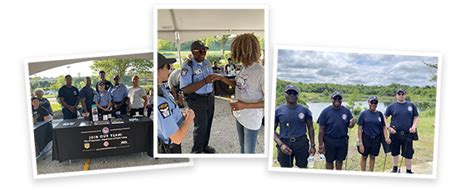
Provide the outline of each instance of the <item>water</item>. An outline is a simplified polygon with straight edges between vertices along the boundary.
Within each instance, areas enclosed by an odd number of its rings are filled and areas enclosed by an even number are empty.
[[[329,102],[318,102],[316,103],[308,103],[308,107],[312,113],[313,119],[313,121],[317,121],[317,119],[322,111],[324,109],[333,103]],[[355,104],[362,107],[364,111],[365,110],[368,109],[368,102],[366,101],[356,101]],[[383,113],[385,112],[386,106],[383,102],[379,102],[377,108],[377,110],[382,112]],[[347,106],[347,102],[343,102],[343,106]]]

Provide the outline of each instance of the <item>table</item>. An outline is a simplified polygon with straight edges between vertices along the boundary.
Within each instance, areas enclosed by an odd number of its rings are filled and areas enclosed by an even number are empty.
[[[62,120],[58,125],[53,128],[53,151],[52,160],[57,160],[60,162],[73,159],[85,159],[109,156],[123,155],[143,152],[147,152],[150,157],[153,157],[153,121],[147,117],[142,117],[134,118],[125,115],[121,116],[123,123],[117,123],[113,124],[109,122],[108,124],[99,125],[88,123],[83,119]]]
[[[34,124],[34,136],[35,146],[36,156],[38,157],[43,150],[46,146],[47,144],[53,140],[52,123],[50,122],[38,122]]]

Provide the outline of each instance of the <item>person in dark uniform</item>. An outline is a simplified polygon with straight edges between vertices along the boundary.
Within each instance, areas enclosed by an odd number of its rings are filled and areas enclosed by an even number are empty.
[[[31,99],[32,101],[32,109],[33,121],[34,125],[36,122],[47,122],[52,120],[50,113],[47,109],[40,105],[41,104],[40,99],[41,98],[35,97]]]
[[[196,115],[194,119],[194,143],[192,149],[192,153],[216,153],[215,149],[209,145],[209,141],[214,112],[214,104],[213,83],[216,75],[213,74],[212,65],[205,57],[208,49],[201,41],[194,41],[191,45],[191,51],[193,55],[192,59],[182,66],[180,81],[180,87],[185,95],[188,106],[195,111]]]
[[[233,63],[232,58],[228,58],[227,61],[229,63],[224,66],[224,70],[227,75],[235,75],[236,73],[235,74],[236,69],[236,65]]]
[[[106,75],[105,71],[101,70],[99,73],[99,75],[101,79],[101,80],[96,83],[95,87],[97,92],[99,92],[99,83],[102,82],[105,84],[105,89],[107,92],[110,88],[111,86],[112,88],[112,83],[110,81],[106,80]]]
[[[94,97],[95,91],[91,86],[91,78],[89,77],[85,77],[85,83],[86,85],[81,89],[79,93],[79,97],[83,111],[83,115],[87,120],[91,120],[92,106],[94,103],[93,99]]]
[[[72,86],[72,77],[69,75],[65,75],[66,85],[64,85],[59,89],[58,93],[58,97],[62,106],[62,111],[64,120],[65,119],[76,119],[77,117],[77,106],[79,102],[79,101],[78,97],[79,93],[78,89],[76,87]]]
[[[179,109],[168,89],[162,85],[167,79],[169,74],[170,64],[176,63],[176,59],[171,59],[165,58],[162,54],[158,53],[158,85],[159,83],[158,92],[158,136],[158,153],[181,153],[181,143],[185,137],[187,132],[193,121],[195,115],[193,109],[187,109],[183,117],[183,113]]]
[[[348,109],[342,105],[342,95],[340,92],[336,92],[331,95],[332,101],[332,105],[325,108],[321,113],[319,117],[317,122],[320,128],[318,136],[319,144],[319,153],[325,154],[326,162],[326,169],[334,170],[334,160],[336,170],[341,170],[342,168],[343,162],[346,158],[348,150],[348,128],[353,128],[355,121],[352,114],[349,109]]]
[[[381,145],[381,141],[385,141],[390,145],[390,140],[388,135],[386,132],[387,130],[385,118],[382,112],[377,111],[378,100],[376,96],[371,96],[368,100],[368,105],[369,109],[361,112],[358,121],[359,128],[358,129],[358,137],[357,144],[358,150],[362,155],[360,163],[361,171],[366,171],[367,158],[370,154],[369,165],[369,171],[374,171],[375,158],[379,153]]]
[[[298,97],[298,91],[295,85],[287,85],[285,89],[285,94],[286,104],[280,105],[275,111],[275,117],[274,140],[276,142],[278,150],[278,161],[281,167],[293,167],[293,160],[296,159],[296,166],[300,168],[307,168],[308,162],[307,160],[310,155],[314,155],[316,151],[315,146],[314,135],[313,120],[312,115],[309,109],[297,103]],[[279,126],[280,128],[280,134],[276,131]],[[308,141],[307,134],[310,136]]]
[[[419,116],[417,108],[414,104],[406,100],[406,92],[403,88],[396,91],[396,102],[392,103],[386,108],[385,115],[386,118],[391,117],[391,122],[389,127],[391,143],[390,145],[391,151],[393,158],[393,166],[392,173],[398,172],[398,164],[400,152],[400,148],[402,151],[400,156],[405,157],[406,173],[412,174],[413,173],[411,169],[412,164],[412,160],[414,152],[413,145],[413,139],[416,132],[417,127],[419,119],[418,115]]]
[[[111,92],[113,106],[112,113],[113,116],[122,115],[126,115],[128,110],[127,106],[128,98],[128,90],[126,86],[124,84],[120,83],[120,76],[116,75],[114,78],[114,86],[112,86],[109,90],[110,94]]]

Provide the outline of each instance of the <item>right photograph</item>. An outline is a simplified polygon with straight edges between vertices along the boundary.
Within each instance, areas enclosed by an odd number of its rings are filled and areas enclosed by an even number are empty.
[[[275,57],[276,63],[273,73],[273,98],[271,115],[274,129],[270,160],[270,170],[298,172],[411,177],[418,178],[436,178],[436,168],[439,110],[439,93],[441,73],[441,55],[433,53],[335,49],[319,48],[280,47],[275,48]]]

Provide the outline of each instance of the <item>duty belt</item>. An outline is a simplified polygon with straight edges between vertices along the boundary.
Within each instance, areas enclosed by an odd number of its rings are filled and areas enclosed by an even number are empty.
[[[296,137],[282,138],[282,140],[288,140],[288,141],[293,143],[304,138],[306,138],[306,136],[304,135],[302,136]]]

